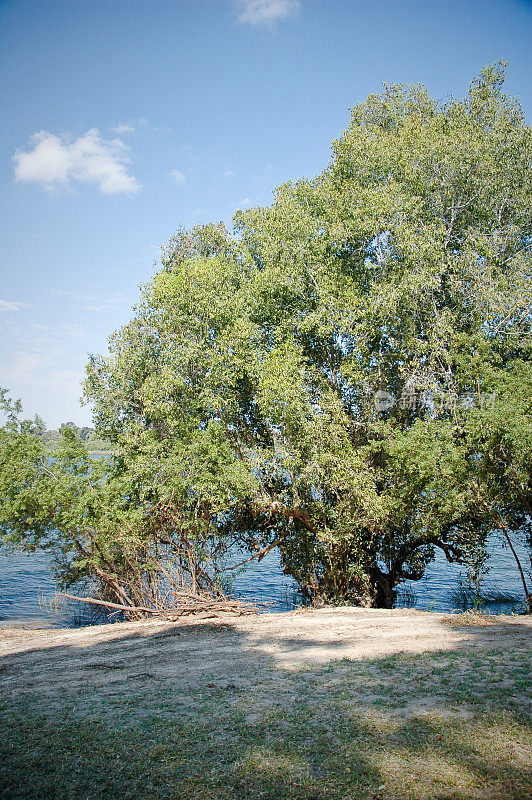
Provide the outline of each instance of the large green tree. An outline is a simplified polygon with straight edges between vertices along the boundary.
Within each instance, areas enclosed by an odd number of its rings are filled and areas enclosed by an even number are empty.
[[[501,529],[511,542],[517,531],[529,532],[532,458],[531,285],[531,134],[517,103],[503,95],[504,66],[486,68],[463,100],[438,105],[422,87],[389,86],[353,109],[349,127],[334,145],[330,164],[318,177],[280,186],[271,205],[237,214],[233,236],[220,224],[179,231],[162,252],[162,268],[145,288],[135,317],[111,338],[109,355],[91,358],[84,390],[94,405],[97,434],[112,441],[115,454],[105,475],[80,487],[61,504],[66,510],[77,496],[101,498],[78,507],[76,519],[88,543],[103,535],[115,596],[140,597],[138,587],[154,586],[174,558],[190,581],[212,591],[213,557],[236,544],[259,556],[279,545],[285,569],[314,601],[335,600],[391,607],[400,581],[420,578],[439,547],[450,561],[479,565],[488,534]],[[93,544],[89,561],[75,561],[89,573],[101,568]],[[96,507],[107,509],[86,533],[83,526]],[[32,481],[20,484],[17,496],[26,496]],[[20,541],[34,518],[17,528]],[[77,474],[69,460],[63,472]]]
[[[111,340],[111,356],[90,362],[86,392],[95,403],[98,429],[122,447],[158,447],[161,454],[190,446],[208,430],[214,430],[228,457],[216,470],[238,462],[248,484],[216,519],[218,531],[230,532],[257,553],[279,543],[285,568],[311,596],[391,606],[396,586],[405,578],[418,579],[439,547],[449,560],[473,563],[490,532],[504,525],[510,532],[527,528],[530,508],[531,136],[517,103],[502,94],[504,66],[486,68],[463,100],[439,105],[422,88],[390,85],[355,108],[348,129],[334,145],[330,166],[314,179],[281,185],[271,206],[238,213],[233,238],[220,225],[179,232],[163,252],[163,268],[146,289],[137,317]]]

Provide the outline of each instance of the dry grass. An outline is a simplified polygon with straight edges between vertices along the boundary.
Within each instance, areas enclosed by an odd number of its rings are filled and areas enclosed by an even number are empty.
[[[526,641],[529,624],[507,622],[491,629],[443,629],[440,615],[333,612],[240,621],[230,625],[116,626],[115,632],[56,634],[31,638],[31,650],[16,634],[0,664],[3,693],[0,702],[0,799],[5,800],[350,800],[524,800],[532,795],[532,732],[527,711],[530,700],[530,664]],[[363,650],[380,649],[387,642],[388,654],[363,655]],[[409,640],[400,622],[410,625]]]
[[[474,626],[487,626],[501,623],[501,618],[481,611],[467,611],[446,616],[442,619],[442,623],[453,627]]]

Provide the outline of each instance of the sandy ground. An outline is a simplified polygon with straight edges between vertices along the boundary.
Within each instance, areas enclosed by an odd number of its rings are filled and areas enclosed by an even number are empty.
[[[445,624],[446,615],[403,609],[382,611],[353,608],[336,608],[242,617],[176,622],[148,621],[63,630],[28,630],[17,628],[0,630],[0,693],[12,697],[27,691],[45,703],[57,701],[64,692],[92,689],[97,693],[112,693],[114,687],[122,692],[126,686],[138,692],[141,682],[160,681],[184,690],[198,688],[213,679],[219,687],[248,685],[287,671],[292,672],[340,659],[359,660],[401,653],[427,653],[439,651],[469,651],[484,648],[506,652],[526,649],[532,642],[532,617],[499,617],[497,623],[483,627],[451,627]]]

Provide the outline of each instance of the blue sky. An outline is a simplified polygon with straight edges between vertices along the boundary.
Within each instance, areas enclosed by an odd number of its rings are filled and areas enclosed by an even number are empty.
[[[0,1],[1,85],[4,113],[0,135],[1,235],[0,325],[1,329],[0,384],[22,399],[27,415],[40,414],[51,428],[66,420],[89,424],[90,409],[79,406],[80,384],[88,353],[105,351],[107,336],[129,318],[141,284],[152,276],[160,248],[180,224],[222,220],[229,223],[236,208],[269,203],[273,187],[287,179],[313,175],[327,165],[331,141],[346,127],[350,107],[387,82],[424,82],[435,97],[462,96],[471,78],[486,64],[503,57],[510,63],[506,92],[519,96],[529,122],[532,110],[531,65],[532,3],[521,0],[404,0],[94,0]]]

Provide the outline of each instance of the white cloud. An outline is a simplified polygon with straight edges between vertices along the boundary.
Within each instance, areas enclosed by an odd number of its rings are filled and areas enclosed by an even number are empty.
[[[237,0],[237,4],[240,10],[237,18],[238,22],[255,26],[265,25],[270,26],[276,22],[296,15],[299,11],[300,5],[299,0]]]
[[[138,132],[141,129],[148,129],[152,132],[158,132],[162,131],[167,132],[171,130],[171,128],[164,126],[160,127],[156,126],[152,126],[150,120],[147,118],[144,117],[136,119],[130,119],[126,122],[119,123],[115,126],[109,128],[110,131],[119,135],[129,134]]]
[[[132,302],[132,298],[127,296],[121,292],[116,292],[111,294],[105,295],[84,294],[79,292],[63,290],[52,290],[51,295],[62,297],[69,301],[73,302],[77,307],[84,311],[95,312],[102,312],[121,308],[125,306],[131,306]]]
[[[111,131],[119,135],[122,135],[130,133],[134,133],[137,129],[135,127],[129,124],[120,124],[110,128]]]
[[[13,158],[15,165],[15,181],[40,184],[49,190],[68,186],[73,182],[97,184],[103,194],[130,193],[140,190],[140,184],[127,170],[129,149],[120,139],[104,140],[97,129],[93,128],[74,141],[45,131],[37,132],[31,139],[34,148],[26,152],[17,150]]]
[[[0,380],[9,385],[18,384],[22,386],[34,386],[43,388],[62,389],[75,389],[78,395],[83,374],[81,370],[70,369],[62,367],[56,367],[57,354],[47,355],[42,355],[37,352],[20,352],[13,355],[10,363],[0,368]]]
[[[182,171],[175,169],[177,170],[173,170],[170,174],[171,176],[174,180],[177,185],[183,184],[186,180],[186,177]]]
[[[28,304],[16,301],[10,301],[0,300],[0,312],[14,312],[18,311],[21,307],[28,307]]]
[[[234,207],[238,209],[243,209],[252,205],[252,201],[250,197],[245,197],[237,203],[234,204]]]
[[[34,373],[38,369],[49,364],[51,360],[35,352],[22,352],[14,355],[9,368],[9,374],[18,379],[22,377],[26,378]]]
[[[223,174],[226,179],[231,179],[235,177],[237,173],[233,170],[229,169],[223,169]]]

